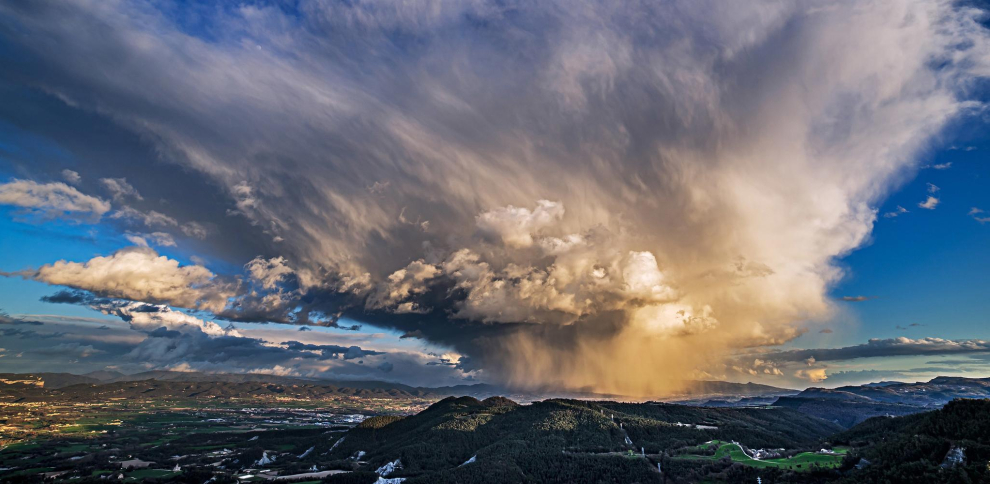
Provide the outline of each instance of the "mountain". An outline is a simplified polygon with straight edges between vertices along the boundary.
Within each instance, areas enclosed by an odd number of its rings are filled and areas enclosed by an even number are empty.
[[[904,384],[904,382],[892,381],[882,381],[880,382],[874,382],[865,384],[862,386],[873,387],[883,387],[893,385],[899,385]]]
[[[619,399],[623,396],[596,393],[589,391],[556,391],[550,390],[514,391],[495,385],[481,383],[440,387],[416,387],[399,383],[378,381],[330,380],[326,379],[260,374],[208,373],[169,371],[149,371],[132,374],[103,370],[80,375],[65,373],[5,374],[8,379],[37,378],[44,381],[45,390],[59,389],[76,384],[99,385],[144,381],[215,383],[264,383],[283,386],[314,387],[334,387],[322,393],[358,394],[357,390],[367,390],[372,394],[420,397],[469,396],[480,398],[503,395],[508,395],[520,401],[528,402],[551,398]],[[747,406],[772,403],[773,397],[798,393],[799,391],[752,383],[737,383],[717,381],[691,381],[686,384],[687,390],[664,400],[696,405],[701,405],[712,399],[720,399],[720,406]],[[233,389],[225,389],[220,393],[231,393]]]
[[[980,379],[957,377],[937,377],[927,382],[909,383],[893,383],[881,386],[868,385],[837,387],[835,391],[846,392],[865,397],[875,401],[890,403],[906,404],[927,407],[935,407],[943,405],[954,399],[963,398],[990,398],[990,378]],[[816,389],[807,389],[803,394]]]
[[[787,409],[714,409],[662,403],[631,403],[554,399],[522,406],[503,398],[492,398],[481,401],[470,397],[450,397],[436,403],[418,414],[408,417],[374,417],[352,429],[332,447],[328,458],[344,461],[362,460],[360,468],[366,471],[401,466],[387,477],[408,477],[407,484],[427,483],[600,482],[656,482],[661,478],[656,465],[665,458],[663,451],[699,444],[713,440],[738,440],[755,447],[786,447],[815,446],[825,437],[842,429],[837,425]]]
[[[25,380],[36,380],[42,383],[44,389],[55,389],[78,384],[90,384],[99,383],[99,379],[67,373],[54,373],[42,372],[40,373],[21,374],[9,373],[0,373],[0,380],[8,381]]]
[[[779,397],[773,406],[791,408],[848,427],[858,424],[869,418],[879,416],[901,416],[938,408],[955,399],[979,399],[990,398],[990,379],[977,379],[957,377],[937,377],[927,382],[908,383],[892,382],[854,386],[844,386],[833,389],[817,388],[809,388],[795,395]]]
[[[849,464],[861,463],[860,469],[854,469],[843,482],[888,482],[911,483],[954,482],[990,482],[990,468],[987,464],[990,459],[990,400],[954,400],[940,409],[898,418],[873,418],[831,438],[834,444],[852,445],[854,449],[850,454]]]
[[[689,402],[680,402],[683,403],[705,407],[756,407],[769,406],[778,400],[779,397],[771,395],[762,396],[735,398],[719,398],[704,400],[697,403],[693,401]]]
[[[84,374],[83,376],[96,379],[104,382],[113,381],[117,379],[125,376],[126,375],[118,371],[108,370],[99,370]]]
[[[775,387],[767,385],[752,383],[739,383],[719,381],[695,381],[690,383],[688,393],[693,396],[718,395],[728,395],[740,397],[766,396],[773,395],[792,395],[798,393],[798,390]]]
[[[926,408],[912,405],[885,403],[866,400],[852,400],[844,398],[814,398],[780,397],[772,404],[775,407],[792,409],[799,412],[835,423],[845,428],[849,428],[870,418],[881,416],[897,416],[908,415],[926,410]]]
[[[52,400],[78,402],[96,402],[111,399],[206,399],[225,398],[229,399],[268,398],[319,399],[338,396],[373,398],[435,399],[444,396],[423,390],[413,389],[409,391],[393,388],[367,388],[343,387],[330,384],[295,383],[290,384],[248,381],[243,382],[147,380],[94,384],[81,384],[61,387],[45,391],[39,395],[31,394],[22,396],[27,400]]]

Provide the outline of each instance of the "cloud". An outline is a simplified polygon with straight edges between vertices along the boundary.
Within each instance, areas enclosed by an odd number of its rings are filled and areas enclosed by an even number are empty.
[[[941,201],[936,197],[932,196],[928,196],[926,200],[922,202],[918,203],[918,207],[930,210],[934,210]]]
[[[63,357],[68,357],[87,358],[95,354],[102,353],[102,351],[96,349],[91,345],[82,345],[76,341],[69,343],[63,343],[46,348],[35,350],[36,353],[47,355],[55,355]]]
[[[817,369],[802,369],[795,372],[795,377],[806,380],[813,383],[819,383],[826,380],[828,376],[826,373],[826,369],[819,368]]]
[[[0,311],[0,325],[8,325],[12,326],[17,325],[30,325],[37,326],[45,324],[39,321],[31,320],[27,320],[20,318],[14,318],[2,311]]]
[[[889,381],[894,381],[905,378],[905,374],[899,371],[883,370],[848,370],[844,371],[834,371],[827,375],[831,386],[846,384],[858,385],[870,382]]]
[[[476,227],[483,233],[500,238],[509,247],[528,247],[533,244],[533,235],[542,229],[560,220],[564,214],[564,206],[560,203],[547,200],[539,200],[535,209],[531,210],[527,208],[517,207],[511,205],[490,210],[479,214],[476,218]]]
[[[296,351],[305,351],[317,353],[323,358],[328,359],[339,359],[350,360],[363,358],[369,356],[380,355],[385,354],[382,352],[363,349],[358,346],[352,346],[346,347],[338,345],[323,345],[307,344],[294,341],[289,341],[283,344],[288,349]]]
[[[831,334],[835,331],[829,328],[825,328],[821,330],[818,332],[821,334]]]
[[[940,199],[933,195],[940,191],[939,187],[931,183],[927,183],[927,190],[930,195],[926,199],[925,201],[918,203],[918,207],[930,210],[934,210],[940,202]]]
[[[130,325],[132,329],[150,333],[163,328],[181,333],[201,333],[211,337],[218,336],[226,336],[239,337],[242,335],[234,328],[224,328],[212,321],[207,321],[170,308],[164,305],[156,305],[140,302],[118,301],[96,301],[91,304],[92,308],[100,311],[105,314],[117,316]]]
[[[945,162],[947,163],[942,163],[938,164],[930,165],[930,168],[937,170],[945,170],[949,169],[952,165],[952,162]]]
[[[148,247],[150,243],[158,246],[167,247],[174,247],[177,245],[174,239],[170,234],[163,232],[156,232],[144,234],[131,233],[125,233],[125,238],[135,245],[143,247]]]
[[[414,338],[421,339],[425,338],[424,333],[420,330],[415,330],[411,331],[407,331],[400,336],[400,339]]]
[[[981,224],[984,224],[990,222],[990,216],[984,216],[985,212],[984,210],[974,207],[972,207],[968,213],[968,215]]]
[[[266,290],[264,277],[251,279],[223,317],[304,322],[319,313],[421,334],[428,342],[453,348],[503,384],[595,389],[624,394],[649,395],[676,390],[675,376],[719,364],[733,349],[780,344],[799,336],[804,321],[826,319],[836,308],[829,291],[843,275],[837,260],[868,241],[881,201],[953,119],[973,106],[970,89],[988,73],[988,38],[980,10],[948,2],[822,3],[823,9],[778,2],[745,2],[726,12],[698,2],[630,3],[576,2],[444,2],[427,8],[418,0],[385,10],[367,2],[307,3],[290,13],[265,5],[205,12],[212,36],[201,40],[168,12],[140,3],[110,4],[68,0],[55,9],[19,2],[0,4],[0,37],[18,56],[10,80],[48,94],[77,111],[110,122],[148,144],[166,167],[200,178],[213,212],[237,215],[217,224],[251,226],[210,240],[211,256],[254,248],[236,263],[282,258],[293,273]],[[180,227],[175,218],[126,207],[112,216],[158,229]],[[124,149],[104,141],[98,148],[118,154]]]
[[[25,358],[5,362],[6,370],[19,372],[58,371],[70,363],[80,373],[110,366],[125,373],[152,370],[163,370],[275,374],[337,380],[386,380],[421,386],[458,385],[464,378],[480,376],[479,370],[465,367],[471,362],[457,353],[447,353],[440,357],[423,352],[368,347],[364,344],[356,345],[352,341],[376,339],[372,334],[342,336],[323,332],[298,332],[284,327],[249,330],[222,328],[218,323],[193,316],[166,306],[96,298],[91,298],[88,305],[122,319],[127,325],[113,324],[101,329],[93,318],[44,318],[39,315],[27,316],[23,319],[43,320],[59,331],[48,334],[38,333],[19,327],[0,327],[0,335],[13,343]],[[427,365],[441,358],[451,364]],[[15,358],[13,353],[5,353],[6,358]]]
[[[424,311],[416,303],[406,300],[411,296],[425,292],[428,288],[426,283],[439,275],[442,271],[439,267],[425,263],[422,259],[412,262],[404,268],[394,272],[381,284],[377,287],[374,293],[367,301],[367,306],[372,309],[392,307],[395,312],[402,313],[413,313]]]
[[[69,169],[63,169],[61,172],[63,179],[69,183],[74,185],[80,183],[82,179],[79,173]]]
[[[877,298],[874,296],[865,296],[859,295],[861,296],[843,296],[841,299],[848,302],[861,302],[866,301]]]
[[[4,328],[0,330],[0,336],[7,337],[16,337],[20,339],[54,339],[61,338],[67,334],[64,332],[54,332],[40,333],[36,331],[18,328]]]
[[[145,212],[129,207],[123,207],[109,216],[113,219],[118,219],[133,223],[138,223],[150,227],[175,227],[179,223],[175,219],[169,216],[153,210]]]
[[[228,297],[235,295],[230,286],[217,280],[215,274],[204,267],[196,265],[180,266],[179,262],[157,254],[154,250],[146,247],[132,247],[119,250],[110,256],[99,256],[82,263],[62,260],[33,270],[26,270],[16,274],[23,277],[52,285],[65,286],[92,292],[104,296],[151,302],[166,303],[181,307],[207,309],[217,311],[223,310]]]
[[[132,198],[138,200],[143,200],[143,198],[134,187],[127,182],[126,178],[103,178],[99,180],[102,185],[111,195],[114,201],[120,201],[126,198]]]
[[[900,215],[906,213],[910,212],[902,206],[898,205],[895,210],[888,212],[884,213],[883,216],[885,218],[894,218]]]
[[[772,362],[759,359],[754,359],[751,364],[741,366],[737,365],[732,367],[734,371],[751,376],[767,375],[774,376],[782,376],[783,372]]]
[[[209,231],[206,226],[197,222],[187,222],[180,227],[180,230],[186,235],[200,240],[205,239],[209,235]]]
[[[270,290],[274,289],[285,279],[294,273],[292,269],[288,267],[284,258],[279,257],[266,260],[260,257],[257,257],[245,265],[245,268],[252,279],[259,283],[263,289]]]
[[[14,179],[9,182],[0,185],[0,204],[20,207],[32,213],[44,216],[46,218],[78,218],[82,220],[93,222],[97,221],[112,208],[109,203],[99,198],[83,194],[78,190],[63,183],[57,182],[42,184],[29,180]]]
[[[770,361],[779,362],[798,362],[813,358],[819,362],[849,360],[863,358],[933,355],[968,354],[990,353],[990,341],[976,339],[964,340],[951,340],[932,337],[913,339],[902,337],[886,339],[871,339],[864,344],[838,348],[793,350],[761,354],[760,358]]]
[[[43,302],[58,304],[85,304],[89,302],[93,299],[93,296],[85,292],[81,291],[60,290],[54,294],[47,296],[43,296],[39,299]]]

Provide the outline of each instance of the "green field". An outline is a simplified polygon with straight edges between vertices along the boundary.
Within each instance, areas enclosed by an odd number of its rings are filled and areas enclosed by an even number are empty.
[[[728,456],[732,461],[759,468],[775,468],[791,470],[809,470],[813,464],[821,467],[832,468],[839,466],[845,453],[849,450],[845,448],[838,448],[834,451],[839,455],[822,454],[814,452],[803,452],[789,458],[757,460],[747,455],[739,445],[720,441],[714,441],[709,444],[705,444],[695,447],[689,450],[699,451],[709,445],[717,445],[718,449],[714,455],[703,455],[690,453],[675,457],[680,459],[703,460],[719,460]]]

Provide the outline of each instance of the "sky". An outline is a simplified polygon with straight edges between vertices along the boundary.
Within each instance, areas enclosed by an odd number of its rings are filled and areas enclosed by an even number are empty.
[[[750,2],[728,10],[706,1],[647,3],[470,1],[466,0],[217,2],[69,0],[3,3],[0,12],[0,231],[0,372],[147,370],[250,372],[346,380],[386,380],[426,387],[486,382],[529,390],[585,390],[640,397],[677,393],[691,380],[753,381],[782,387],[835,386],[885,380],[922,381],[940,374],[990,378],[990,251],[989,129],[990,25],[982,3],[902,0],[869,5],[854,1]]]

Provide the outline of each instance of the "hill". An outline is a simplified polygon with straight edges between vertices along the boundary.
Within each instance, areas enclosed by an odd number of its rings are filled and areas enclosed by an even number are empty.
[[[877,402],[866,399],[826,398],[814,398],[780,397],[772,405],[776,407],[787,408],[812,416],[835,423],[845,428],[849,428],[870,418],[880,416],[897,416],[908,415],[924,411],[927,408],[911,405]]]
[[[943,377],[939,376],[927,382],[908,383],[888,382],[855,386],[844,386],[833,389],[809,388],[794,396],[798,398],[820,398],[867,401],[902,404],[923,407],[937,407],[959,398],[990,398],[990,378],[980,379],[957,377]],[[857,399],[854,396],[863,398]]]
[[[409,391],[401,389],[340,387],[330,384],[281,384],[258,381],[241,382],[141,380],[99,384],[78,384],[45,391],[43,395],[25,395],[28,401],[35,399],[82,402],[98,402],[110,399],[161,399],[166,400],[208,398],[240,398],[276,397],[302,399],[317,399],[335,396],[347,396],[371,398],[427,398],[440,396],[414,388]]]
[[[41,372],[39,373],[22,374],[10,373],[0,373],[0,381],[36,380],[42,382],[44,389],[55,389],[78,384],[94,384],[101,381],[91,377],[66,373],[57,373]]]
[[[707,396],[728,395],[739,397],[750,397],[780,395],[790,395],[797,394],[798,390],[789,389],[754,383],[736,383],[732,382],[699,380],[699,381],[690,382],[688,394],[695,398]]]
[[[741,441],[753,446],[815,446],[825,437],[841,429],[836,425],[786,409],[718,409],[659,403],[625,403],[556,399],[520,406],[506,399],[489,399],[482,401],[469,397],[450,398],[438,402],[417,415],[404,418],[372,418],[349,431],[329,454],[334,459],[361,459],[363,469],[375,470],[398,460],[403,468],[388,476],[409,478],[408,484],[458,482],[656,482],[660,477],[656,465],[664,459],[664,451],[717,439]]]
[[[74,389],[76,393],[89,391],[94,394],[125,391],[128,386],[119,384],[133,382],[178,382],[214,384],[214,390],[227,397],[238,397],[238,388],[255,394],[257,386],[236,384],[268,384],[280,387],[304,387],[310,389],[301,394],[326,395],[335,394],[357,396],[437,398],[448,396],[469,396],[480,398],[502,395],[509,395],[520,401],[528,402],[551,398],[607,399],[622,397],[581,391],[513,391],[491,384],[478,384],[437,387],[416,387],[399,383],[380,381],[335,380],[263,374],[241,374],[162,371],[149,371],[131,374],[103,370],[80,375],[65,373],[0,374],[0,379],[15,381],[29,380],[42,381],[44,390],[54,390],[82,384],[93,386],[117,385],[102,391]],[[668,399],[688,404],[702,404],[712,398],[721,398],[724,406],[747,406],[759,401],[769,405],[776,396],[796,394],[798,391],[751,383],[738,383],[715,381],[688,381],[686,392]],[[20,386],[6,388],[20,397],[45,395],[37,389]],[[311,387],[328,387],[323,389],[316,389]]]
[[[194,398],[201,397],[244,398],[280,394],[297,398],[317,398],[331,396],[346,396],[384,398],[440,398],[456,393],[468,393],[481,395],[497,393],[494,387],[482,384],[439,388],[423,388],[389,382],[373,381],[338,381],[289,377],[261,374],[213,374],[190,372],[151,371],[128,375],[112,372],[93,372],[84,376],[64,373],[0,374],[0,381],[19,382],[35,382],[35,384],[18,383],[5,385],[6,396],[33,401],[55,398],[79,401],[98,401],[109,397],[138,398]]]
[[[990,400],[955,400],[938,410],[894,418],[873,418],[831,438],[835,443],[852,445],[855,449],[851,454],[850,465],[865,459],[870,463],[853,472],[844,482],[889,482],[912,483],[951,482],[990,482],[990,469],[987,464],[990,459]]]
[[[779,397],[773,405],[797,410],[807,414],[837,423],[849,428],[872,417],[883,416],[902,416],[938,408],[955,399],[979,399],[990,398],[990,379],[977,379],[957,377],[937,377],[927,382],[908,383],[886,382],[856,386],[844,386],[833,389],[809,388],[795,395]]]

